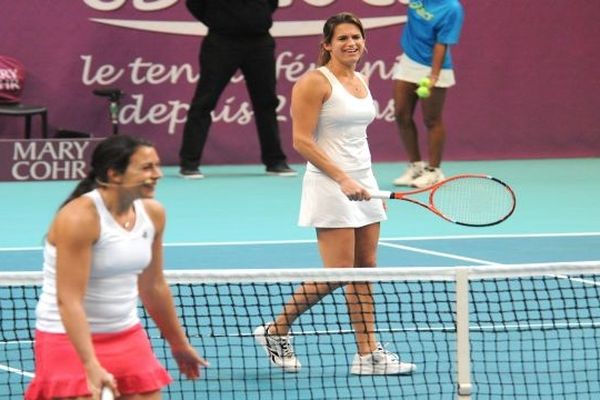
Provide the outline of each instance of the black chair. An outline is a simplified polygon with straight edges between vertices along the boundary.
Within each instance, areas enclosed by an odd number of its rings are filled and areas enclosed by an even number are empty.
[[[0,104],[0,115],[8,116],[23,117],[25,118],[25,139],[31,139],[31,121],[33,116],[38,115],[40,116],[41,120],[42,138],[48,138],[47,113],[47,107],[21,104]]]

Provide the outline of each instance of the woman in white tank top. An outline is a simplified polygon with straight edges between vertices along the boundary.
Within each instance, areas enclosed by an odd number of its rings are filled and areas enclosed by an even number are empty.
[[[124,134],[110,137],[99,144],[92,155],[91,170],[62,205],[48,231],[44,252],[44,279],[42,293],[36,310],[35,377],[27,389],[25,399],[98,398],[102,387],[108,387],[117,396],[134,396],[138,399],[160,399],[160,388],[171,382],[171,377],[155,356],[137,315],[138,296],[170,346],[181,372],[191,379],[199,377],[199,367],[207,365],[190,344],[178,320],[169,288],[162,273],[162,239],[165,223],[165,209],[153,198],[157,181],[162,177],[159,158],[154,147],[145,141]]]
[[[293,139],[294,147],[308,162],[303,182],[299,224],[316,228],[319,249],[326,268],[371,268],[376,266],[376,253],[381,221],[386,219],[383,201],[370,199],[370,191],[379,189],[372,172],[366,129],[375,116],[375,108],[365,78],[355,69],[365,49],[364,29],[359,19],[350,13],[342,13],[329,18],[325,23],[321,45],[321,67],[304,75],[294,86],[292,96]],[[357,352],[350,370],[354,374],[405,374],[415,370],[414,364],[401,362],[396,355],[386,350],[378,343],[375,333],[373,298],[370,285],[365,283],[355,283],[344,286],[350,317],[355,333]],[[339,286],[331,283],[308,283],[304,282],[298,289],[275,320],[258,327],[255,331],[256,340],[264,347],[272,363],[287,372],[297,372],[301,366],[293,351],[288,334],[292,323],[305,311]]]

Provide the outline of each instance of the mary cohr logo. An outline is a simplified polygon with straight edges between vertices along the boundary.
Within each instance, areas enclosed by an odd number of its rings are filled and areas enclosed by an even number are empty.
[[[1,169],[0,180],[9,181],[33,181],[56,180],[78,180],[85,177],[90,156],[95,143],[102,139],[79,139],[77,140],[25,140],[7,141],[0,146],[0,165]]]
[[[18,74],[18,70],[15,68],[0,68],[0,90],[9,91],[21,91],[21,85]]]

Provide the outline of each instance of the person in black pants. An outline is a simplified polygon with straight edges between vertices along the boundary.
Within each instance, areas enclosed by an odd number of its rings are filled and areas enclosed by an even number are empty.
[[[276,113],[278,102],[276,91],[275,42],[269,31],[272,24],[272,15],[278,6],[278,0],[186,0],[186,6],[193,16],[208,27],[208,33],[202,44],[199,57],[200,69],[200,78],[188,112],[179,154],[180,158],[180,175],[186,178],[203,178],[199,165],[211,123],[211,114],[227,84],[239,68],[243,73],[253,107],[259,137],[261,152],[261,161],[265,164],[267,173],[274,175],[293,176],[297,173],[288,166],[281,144]]]

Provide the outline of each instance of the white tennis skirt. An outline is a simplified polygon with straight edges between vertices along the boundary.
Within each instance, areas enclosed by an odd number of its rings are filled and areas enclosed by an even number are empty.
[[[337,183],[324,173],[307,170],[304,176],[303,182],[299,218],[298,222],[299,226],[321,228],[357,228],[388,219],[383,206],[383,199],[373,199],[369,201],[351,201],[346,197]],[[351,177],[369,190],[378,190],[377,182],[370,168],[364,170],[347,172]]]
[[[409,58],[406,54],[402,54],[399,61],[394,65],[392,79],[395,80],[400,80],[418,84],[421,79],[430,75],[431,71],[431,67],[426,65],[421,64]],[[447,88],[455,85],[456,83],[453,69],[441,69],[438,80],[435,85],[437,87]]]

